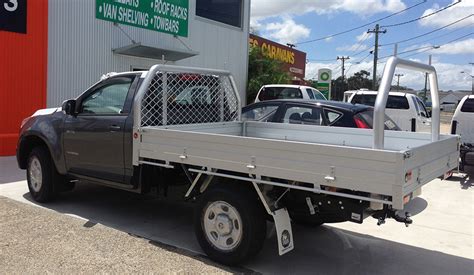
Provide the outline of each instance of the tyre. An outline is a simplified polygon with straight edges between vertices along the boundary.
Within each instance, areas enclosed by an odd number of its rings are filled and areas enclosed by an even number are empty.
[[[256,255],[262,249],[266,234],[266,224],[265,213],[261,204],[251,189],[247,189],[241,184],[236,186],[231,183],[212,188],[205,192],[201,197],[196,208],[195,219],[195,230],[196,236],[200,245],[203,250],[209,257],[217,262],[228,265],[236,265]]]
[[[29,191],[34,200],[38,202],[46,202],[50,201],[56,197],[56,192],[54,185],[61,177],[57,172],[52,161],[49,153],[47,149],[43,147],[35,147],[31,152],[28,158],[27,169],[27,180]]]

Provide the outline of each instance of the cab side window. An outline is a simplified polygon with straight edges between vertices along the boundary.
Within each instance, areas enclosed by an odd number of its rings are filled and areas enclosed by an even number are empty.
[[[425,107],[424,103],[418,98],[416,98],[416,100],[418,103],[420,110],[420,115],[427,118],[429,117],[428,112]]]
[[[322,100],[327,100],[322,93],[316,90],[314,90],[314,93],[315,99]]]
[[[291,106],[286,109],[285,114],[281,122],[285,123],[296,124],[322,125],[325,125],[321,115],[321,109],[314,107],[303,107]]]
[[[278,106],[274,105],[265,105],[267,106],[263,106],[249,110],[243,113],[242,114],[242,120],[245,121],[263,121],[265,122],[270,121],[278,108]]]
[[[127,96],[128,92],[133,81],[133,77],[119,77],[121,78],[114,79],[108,84],[99,87],[83,99],[81,107],[79,111],[80,114],[91,115],[95,114],[100,115],[118,115],[122,113]]]

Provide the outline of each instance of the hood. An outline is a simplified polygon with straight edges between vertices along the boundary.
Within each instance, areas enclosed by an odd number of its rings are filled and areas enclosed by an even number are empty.
[[[45,115],[49,115],[61,110],[61,108],[57,107],[53,108],[51,108],[41,109],[37,110],[32,116],[32,117],[36,116]]]

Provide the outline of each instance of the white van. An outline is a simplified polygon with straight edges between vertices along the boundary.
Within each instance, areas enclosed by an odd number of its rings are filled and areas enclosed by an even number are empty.
[[[462,99],[458,105],[453,116],[451,124],[451,134],[457,134],[461,136],[461,145],[460,156],[461,160],[459,166],[460,170],[464,171],[464,166],[467,165],[474,166],[474,95],[465,95]]]
[[[427,132],[431,131],[431,115],[427,110],[425,105],[419,97],[413,94],[400,92],[389,92],[389,94],[385,112],[402,130],[407,131]],[[376,97],[378,92],[376,91],[363,90],[353,93],[349,100],[350,103],[357,104],[355,103],[374,106]]]
[[[350,99],[354,93],[356,93],[360,91],[369,91],[369,90],[365,88],[362,88],[358,90],[353,90],[345,91],[343,97],[343,102],[350,102]]]
[[[308,86],[297,85],[285,84],[272,84],[262,86],[259,91],[254,102],[258,102],[263,101],[277,99],[294,99],[317,100],[327,100],[323,94],[318,90],[312,87]]]

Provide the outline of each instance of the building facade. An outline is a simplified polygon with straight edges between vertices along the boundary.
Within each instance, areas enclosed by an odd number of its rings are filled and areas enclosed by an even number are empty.
[[[286,46],[253,34],[249,34],[249,43],[250,47],[256,47],[261,49],[263,55],[264,55],[271,59],[277,60],[281,62],[284,70],[292,77],[292,81],[296,83],[294,84],[304,83],[306,62],[306,53],[298,50],[292,47]]]
[[[14,0],[0,7],[0,29],[0,120],[0,155],[14,155],[20,122],[39,108],[60,106],[63,100],[75,97],[99,80],[104,73],[137,70],[145,70],[156,64],[168,64],[229,70],[233,75],[243,103],[247,78],[250,1],[238,0],[217,1],[212,0]]]

